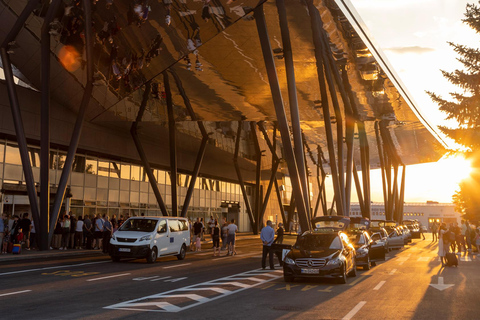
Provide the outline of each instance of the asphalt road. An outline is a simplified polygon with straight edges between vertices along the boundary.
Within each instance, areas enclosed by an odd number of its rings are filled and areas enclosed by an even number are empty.
[[[429,241],[416,240],[402,250],[389,253],[386,261],[367,271],[358,270],[356,278],[349,278],[347,284],[341,285],[329,280],[284,282],[280,268],[273,271],[260,269],[261,248],[258,239],[239,241],[236,257],[212,257],[211,248],[198,253],[189,253],[184,261],[179,261],[174,258],[162,258],[152,265],[143,260],[132,260],[113,263],[106,256],[66,258],[52,258],[45,260],[3,262],[0,266],[0,319],[145,319],[150,318],[175,319],[334,319],[480,319],[480,272],[480,259],[477,255],[461,256],[459,268],[442,268],[436,254],[436,247]]]

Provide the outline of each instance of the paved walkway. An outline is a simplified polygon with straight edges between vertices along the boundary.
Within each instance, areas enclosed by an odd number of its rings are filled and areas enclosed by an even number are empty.
[[[26,260],[33,259],[42,259],[51,258],[66,257],[99,255],[106,255],[100,250],[68,249],[70,250],[59,250],[55,249],[46,251],[31,250],[27,250],[23,249],[21,254],[0,254],[0,263],[4,261]],[[255,235],[252,233],[237,233],[237,241],[245,240],[250,239],[259,239],[259,235]],[[207,234],[206,240],[201,243],[205,245],[213,242]]]

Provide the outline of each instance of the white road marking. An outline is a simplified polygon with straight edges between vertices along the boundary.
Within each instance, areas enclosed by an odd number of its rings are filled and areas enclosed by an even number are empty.
[[[197,256],[198,256],[212,255],[212,252],[207,252],[205,253],[200,253],[194,254]]]
[[[166,280],[164,281],[167,282],[172,282],[172,283],[183,280],[189,278],[187,277],[180,277],[182,278],[177,278]]]
[[[3,296],[13,295],[23,293],[33,291],[31,290],[22,290],[24,291],[20,291],[8,293],[0,294],[0,297]]]
[[[162,277],[150,280],[151,281],[157,281],[164,280],[172,277],[170,276],[165,276],[167,277]]]
[[[105,279],[118,277],[123,276],[129,275],[132,273],[124,273],[126,274],[121,274],[108,276],[99,278],[90,279],[86,280],[87,282],[92,281],[102,280]]]
[[[464,257],[460,257],[460,261],[468,261],[466,262],[470,261],[474,261],[468,256],[462,256]]]
[[[187,263],[183,264],[175,265],[164,267],[163,268],[163,269],[167,269],[180,267],[192,264],[190,263]]]
[[[417,261],[426,262],[430,261],[432,258],[430,257],[419,257],[417,260]]]
[[[106,263],[111,263],[111,261],[100,261],[100,262],[80,263],[82,264],[66,265],[56,266],[40,268],[23,270],[15,271],[10,272],[0,273],[0,276],[14,274],[30,272],[45,270],[54,269],[65,268],[70,267],[74,267],[88,265]]]
[[[366,303],[366,301],[361,301],[344,317],[343,316],[343,320],[347,320],[352,319],[352,318]]]
[[[379,290],[386,282],[387,281],[382,281],[378,284],[376,285],[378,286],[374,287],[373,291],[374,290]]]
[[[185,287],[120,303],[104,307],[106,309],[114,309],[157,312],[177,312],[197,306],[204,303],[210,302],[235,293],[251,288],[282,277],[282,272],[279,270],[274,271],[266,270],[256,269],[250,271]],[[212,291],[217,293],[217,295],[207,297],[202,295],[201,291]],[[251,280],[247,284],[245,280]],[[253,277],[255,280],[251,281]],[[181,307],[176,305],[178,303]]]
[[[396,269],[392,269],[389,274],[390,275],[394,275],[394,273],[398,270]]]

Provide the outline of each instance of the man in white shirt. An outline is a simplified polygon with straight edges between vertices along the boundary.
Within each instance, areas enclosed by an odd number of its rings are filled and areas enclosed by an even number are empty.
[[[260,235],[260,239],[261,239],[263,244],[262,261],[262,269],[265,269],[266,265],[266,259],[267,253],[269,256],[269,263],[270,269],[274,270],[273,255],[271,250],[271,246],[274,240],[275,235],[275,231],[272,227],[272,221],[268,220],[267,222],[267,226],[265,226],[262,230]]]
[[[230,224],[227,227],[227,239],[228,251],[227,255],[236,255],[235,246],[235,235],[238,230],[238,228],[235,223],[235,219],[232,219]]]

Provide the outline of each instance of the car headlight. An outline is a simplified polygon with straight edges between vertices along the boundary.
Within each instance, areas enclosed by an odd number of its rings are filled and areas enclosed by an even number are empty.
[[[340,266],[342,262],[340,261],[342,260],[336,259],[332,259],[334,260],[330,260],[325,264],[327,265],[336,266]]]
[[[285,257],[284,263],[285,262],[287,264],[294,265],[295,263],[296,262],[292,259],[288,257]]]
[[[115,234],[112,234],[111,239],[115,241],[116,241],[116,237]]]
[[[151,238],[151,235],[147,235],[142,237],[138,240],[140,241],[144,241],[151,240],[152,236]]]

